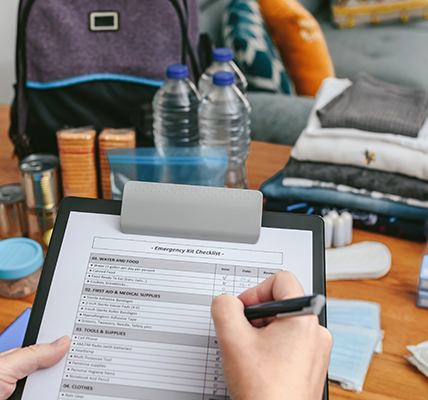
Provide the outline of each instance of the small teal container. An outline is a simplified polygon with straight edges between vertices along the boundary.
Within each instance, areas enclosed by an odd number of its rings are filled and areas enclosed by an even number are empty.
[[[39,243],[29,238],[16,237],[7,239],[0,241],[0,296],[8,298],[17,298],[24,297],[34,292],[37,288],[44,259],[43,250]]]

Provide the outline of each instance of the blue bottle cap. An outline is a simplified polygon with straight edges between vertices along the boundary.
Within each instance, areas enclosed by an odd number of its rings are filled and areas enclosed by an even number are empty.
[[[41,245],[37,242],[28,238],[17,237],[15,238],[11,238],[0,241],[0,279],[10,280],[23,278],[35,272],[42,266],[44,258]]]
[[[222,71],[215,73],[213,76],[213,84],[221,86],[225,86],[233,84],[235,80],[235,74],[231,72]]]
[[[185,65],[179,64],[175,64],[170,66],[167,68],[167,77],[170,78],[175,79],[179,79],[184,78],[188,76],[188,67]]]
[[[225,48],[216,48],[218,49],[214,49],[212,54],[213,56],[213,60],[216,61],[224,62],[225,61],[229,61],[233,59],[233,52],[231,49]]]

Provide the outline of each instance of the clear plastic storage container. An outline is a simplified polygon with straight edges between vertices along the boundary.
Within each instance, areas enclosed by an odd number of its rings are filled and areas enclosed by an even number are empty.
[[[41,245],[32,239],[26,238],[19,237],[15,238],[11,238],[0,241],[0,296],[8,298],[18,298],[26,296],[34,292],[37,288],[44,259],[43,252]]]

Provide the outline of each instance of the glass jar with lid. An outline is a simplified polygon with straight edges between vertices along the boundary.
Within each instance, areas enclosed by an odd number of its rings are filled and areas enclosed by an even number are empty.
[[[34,292],[37,288],[44,259],[42,246],[37,242],[29,238],[18,237],[7,239],[0,241],[0,296],[10,298],[18,298],[26,296]]]

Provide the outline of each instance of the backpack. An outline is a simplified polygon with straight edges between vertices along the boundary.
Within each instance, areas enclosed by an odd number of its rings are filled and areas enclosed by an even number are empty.
[[[153,145],[151,110],[151,101],[158,88],[163,84],[168,66],[179,63],[188,65],[191,79],[197,81],[199,74],[199,63],[196,57],[199,37],[197,0],[130,0],[124,1],[102,0],[20,0],[16,52],[16,76],[15,95],[11,110],[11,123],[9,135],[15,147],[15,153],[20,159],[29,154],[39,152],[58,154],[56,132],[65,127],[93,126],[99,133],[105,127],[114,128],[135,127],[137,135],[137,146]]]

